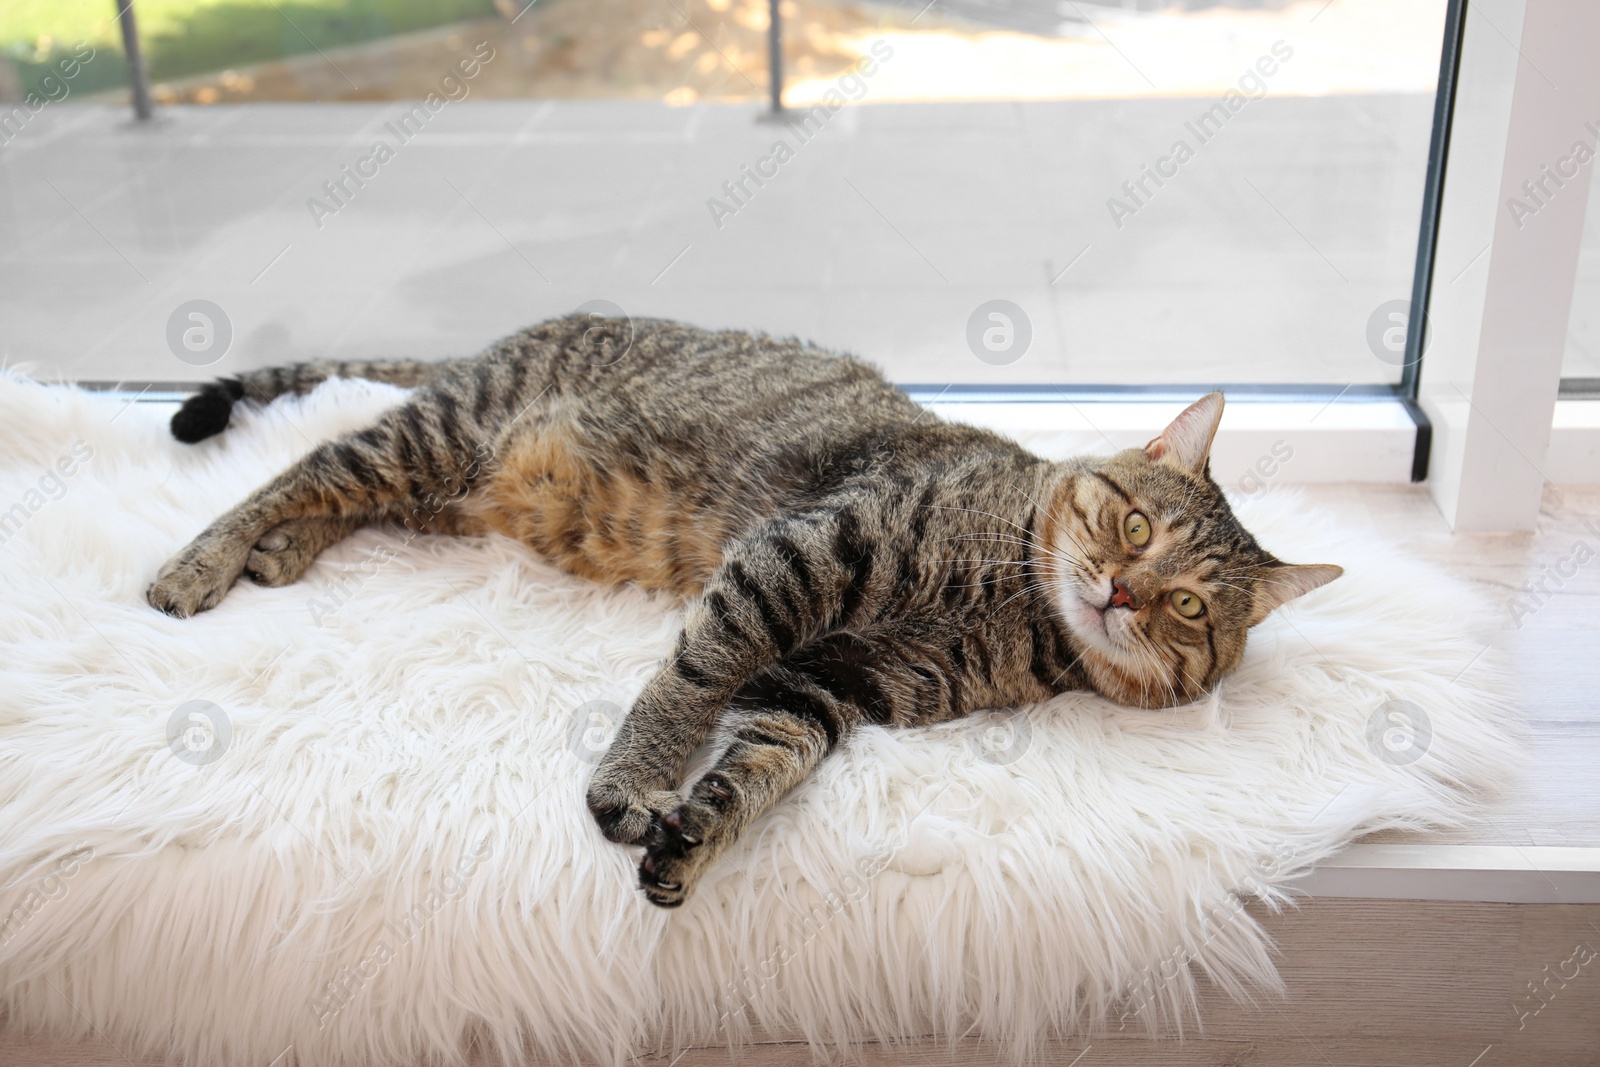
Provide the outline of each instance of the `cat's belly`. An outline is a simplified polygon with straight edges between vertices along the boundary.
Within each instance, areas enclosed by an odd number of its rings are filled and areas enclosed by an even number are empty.
[[[495,468],[483,488],[464,502],[471,516],[489,529],[521,541],[566,571],[607,584],[635,583],[688,596],[697,594],[721,560],[732,523],[712,507],[692,503],[707,495],[683,484],[681,474],[649,460],[622,460],[578,439],[568,424],[549,421],[520,435],[497,452]]]

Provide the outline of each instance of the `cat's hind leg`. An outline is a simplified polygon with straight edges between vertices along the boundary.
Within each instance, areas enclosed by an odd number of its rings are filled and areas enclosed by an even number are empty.
[[[458,400],[438,390],[422,390],[419,395],[384,414],[372,427],[323,443],[243,502],[216,520],[162,568],[145,595],[150,605],[180,618],[214,607],[255,559],[270,584],[280,584],[303,571],[318,550],[370,517],[410,513],[460,498],[487,474],[492,452],[492,428],[467,422]],[[268,561],[274,551],[290,553],[280,562]],[[282,542],[272,534],[287,524]]]
[[[244,575],[257,584],[272,587],[291,584],[301,577],[323,551],[350,536],[363,526],[390,520],[413,536],[420,533],[459,535],[482,535],[486,530],[473,516],[454,506],[455,501],[434,501],[412,505],[407,515],[396,509],[369,514],[307,515],[280,523],[257,541],[246,561]]]

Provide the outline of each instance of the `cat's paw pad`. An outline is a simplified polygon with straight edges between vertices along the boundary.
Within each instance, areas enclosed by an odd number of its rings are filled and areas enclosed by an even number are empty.
[[[245,564],[244,574],[257,584],[269,587],[276,587],[293,583],[305,572],[314,557],[314,553],[309,552],[303,534],[299,537],[290,524],[286,523],[270,531],[257,541],[251,550]]]
[[[293,541],[287,522],[274,528],[260,538],[256,543],[255,548],[268,553],[277,553],[289,548]]]
[[[704,842],[704,834],[685,804],[666,813],[653,823],[644,841],[645,851],[639,870],[640,887],[647,899],[658,907],[671,908],[681,906],[690,894],[703,864],[695,852]]]

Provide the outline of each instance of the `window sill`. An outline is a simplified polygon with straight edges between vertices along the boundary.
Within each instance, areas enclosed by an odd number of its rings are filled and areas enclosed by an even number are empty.
[[[1375,843],[1353,845],[1321,864],[1295,883],[1295,888],[1314,897],[1466,901],[1512,903],[1600,904],[1600,848],[1537,846],[1448,845]]]
[[[1321,484],[1340,483],[1405,484],[1412,481],[1420,430],[1405,402],[1393,396],[1358,395],[1347,398],[1331,397],[1237,399],[1227,408],[1212,451],[1212,475],[1227,489],[1248,494],[1271,484]],[[1045,458],[1060,459],[1142,446],[1157,435],[1186,405],[1187,400],[1135,400],[998,398],[982,392],[954,396],[911,386],[908,391],[942,418],[998,431]],[[175,383],[154,383],[142,393],[132,385],[115,390],[146,403],[165,404],[175,409],[185,394]],[[1596,421],[1586,477],[1551,478],[1555,481],[1593,481],[1600,467],[1593,457],[1600,452],[1600,423]],[[1558,404],[1558,416],[1563,407],[1584,405],[1583,401]],[[1600,403],[1588,405],[1600,418]]]
[[[1558,400],[1555,405],[1550,443],[1542,475],[1550,483],[1568,485],[1590,485],[1600,483],[1600,399],[1578,399],[1574,400]]]
[[[1228,405],[1212,451],[1212,474],[1225,488],[1248,493],[1270,484],[1365,483],[1410,483],[1420,430],[1404,403],[1395,397],[1343,401],[1326,399],[1242,400]],[[1183,401],[1114,401],[945,399],[926,404],[941,417],[1002,432],[1038,454],[1053,459],[1143,446],[1186,406]]]

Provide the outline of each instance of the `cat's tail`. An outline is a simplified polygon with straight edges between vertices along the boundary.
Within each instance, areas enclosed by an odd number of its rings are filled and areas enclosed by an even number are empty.
[[[234,405],[241,401],[262,405],[282,395],[304,395],[329,378],[360,378],[412,388],[427,382],[451,365],[453,361],[316,361],[249,371],[237,377],[220,379],[206,384],[196,393],[188,397],[172,418],[170,425],[173,436],[184,443],[195,443],[222,432],[227,427]]]

